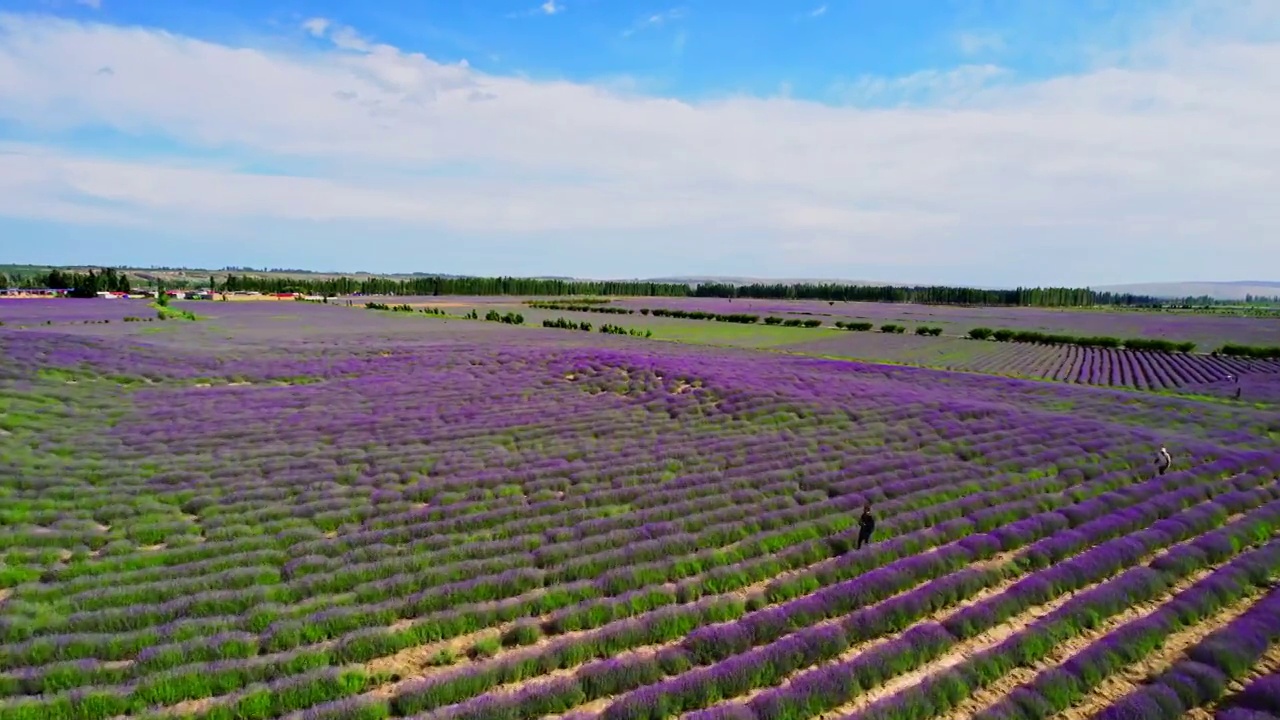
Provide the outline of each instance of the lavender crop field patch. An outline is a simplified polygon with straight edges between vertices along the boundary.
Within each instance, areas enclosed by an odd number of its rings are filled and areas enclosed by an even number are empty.
[[[784,347],[789,350],[820,355],[904,363],[953,370],[1049,380],[1078,384],[1181,393],[1232,399],[1240,389],[1240,400],[1251,403],[1280,403],[1280,361],[1196,354],[1166,353],[1072,346],[1055,346],[868,332],[829,332],[817,339]]]
[[[721,313],[747,313],[785,317],[822,317],[829,326],[838,320],[905,324],[910,334],[917,325],[943,327],[945,335],[961,337],[974,327],[1004,328],[1074,335],[1157,338],[1197,342],[1201,350],[1208,351],[1229,342],[1247,345],[1270,345],[1280,338],[1280,319],[1207,314],[1184,311],[1092,310],[1009,307],[974,307],[889,303],[766,300],[762,299],[681,298],[625,298],[614,303],[627,308],[662,308]]]
[[[0,323],[13,329],[26,327],[55,326],[61,327],[76,324],[98,324],[124,321],[125,317],[154,318],[157,312],[148,305],[148,301],[136,299],[102,299],[70,300],[63,298],[24,298],[20,299],[0,299]]]
[[[235,719],[345,720],[696,719],[1132,717],[1242,711],[1261,702],[1280,647],[1280,416],[1257,409],[1090,387],[472,321],[445,320],[304,303],[205,303],[207,317],[155,334],[122,323],[0,330],[0,720]],[[868,502],[877,521],[869,541],[859,544],[859,514]],[[1173,468],[1161,475],[1153,463],[1162,443],[1173,453]]]

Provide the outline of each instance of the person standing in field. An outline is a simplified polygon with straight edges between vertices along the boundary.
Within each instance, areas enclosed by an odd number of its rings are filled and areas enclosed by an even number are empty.
[[[1166,448],[1162,446],[1157,456],[1156,463],[1159,475],[1163,475],[1170,468],[1172,461],[1171,455]]]
[[[858,522],[859,528],[858,538],[856,548],[860,549],[865,544],[870,542],[875,526],[875,519],[871,512],[871,506],[868,502],[864,507]]]

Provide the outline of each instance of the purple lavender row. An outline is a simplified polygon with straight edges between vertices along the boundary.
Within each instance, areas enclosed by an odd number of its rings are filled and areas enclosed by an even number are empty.
[[[641,681],[658,671],[656,667],[646,672],[634,662],[611,661],[607,668],[618,677],[609,679],[579,672],[577,684],[570,677],[527,688],[511,695],[481,697],[467,703],[415,716],[415,720],[480,720],[493,717],[534,718],[544,713],[562,711],[616,688],[620,683]],[[593,717],[658,719],[675,715],[691,704],[695,706],[751,689],[756,684],[768,684],[781,679],[767,657],[741,657],[715,667],[722,670],[718,684],[701,688],[651,686],[644,691],[652,694],[649,703],[620,712],[617,701],[598,716],[591,713],[573,713],[574,720],[586,720]],[[1138,568],[1124,574],[1104,587],[1073,599],[1064,610],[1050,616],[1056,620],[1069,616],[1090,615],[1089,607],[1102,602],[1115,611],[1128,606],[1130,597],[1140,592],[1160,592],[1166,585],[1152,580],[1150,568]],[[827,653],[839,653],[848,644],[838,625],[813,635],[808,641],[788,645],[789,652],[772,658],[801,668],[821,661]],[[814,706],[796,705],[780,707],[767,705],[762,708],[751,703],[723,705],[707,712],[690,714],[690,718],[716,718],[720,720],[743,718],[802,718],[813,712]],[[1280,560],[1279,544],[1271,554],[1272,564]],[[926,656],[937,653],[941,647],[929,648],[925,645]],[[853,617],[844,627],[858,627]],[[1171,555],[1185,551],[1177,547]],[[920,635],[915,628],[907,633]],[[879,655],[876,649],[866,653]],[[1280,503],[1275,513],[1280,517]]]
[[[149,599],[156,602],[214,587],[235,587],[237,576],[248,576],[250,568],[239,568],[222,573],[228,577],[208,576],[180,581],[158,580],[148,585],[122,585],[118,579],[110,578],[115,589],[93,589],[65,595],[57,605],[79,611],[94,610],[123,605],[136,605]],[[414,559],[413,566],[434,569],[426,576],[410,576],[419,584],[435,584],[501,572],[523,564],[533,564],[530,554],[516,555],[509,552],[504,557],[483,561],[465,561],[452,565],[444,564],[444,558],[427,555]],[[322,590],[332,593],[344,591],[376,579],[363,573],[374,565],[348,567],[340,576],[348,579],[344,585],[322,584],[320,579],[311,579],[304,594],[293,584],[282,585],[275,590],[275,602],[296,602]],[[781,525],[807,515],[813,515],[818,508],[811,505],[782,511],[779,518],[767,513],[761,517],[761,523]],[[251,571],[258,580],[247,584],[269,584],[279,580],[279,572],[273,568],[263,567]],[[717,530],[710,527],[698,542],[716,542],[709,535]],[[366,584],[360,589],[365,593],[386,594],[383,590],[365,590],[379,586]],[[29,597],[20,587],[18,597]],[[263,574],[270,572],[274,577],[264,579]],[[669,548],[657,554],[674,551]]]
[[[1247,684],[1242,690],[1222,700],[1222,709],[1215,713],[1215,720],[1263,720],[1280,716],[1280,673],[1273,672],[1256,678]]]
[[[523,556],[508,553],[505,561],[510,568],[518,564],[528,564],[548,571],[547,582],[567,582],[600,576],[615,569],[609,566],[611,559],[632,564],[680,554],[696,555],[700,548],[716,547],[749,539],[753,533],[791,526],[802,520],[816,520],[824,515],[848,513],[870,497],[853,495],[834,498],[800,506],[788,506],[772,512],[756,512],[755,517],[746,520],[735,507],[734,519],[699,528],[699,534],[675,532],[676,528],[648,524],[622,538],[632,540],[626,548],[602,549],[593,554],[581,549],[566,567],[559,568],[542,561],[541,548]],[[350,585],[322,584],[325,592],[339,592],[359,584],[357,595],[384,595],[408,583],[419,584],[419,575],[403,574],[379,581],[360,572],[361,568],[357,566],[344,569],[343,574],[351,577]],[[957,477],[933,475],[921,480],[893,483],[880,487],[875,494],[881,502],[923,493],[939,485],[955,482]],[[310,576],[310,583],[324,583],[326,577]],[[415,563],[431,564],[433,558],[415,559]],[[435,567],[436,575],[445,568]],[[483,574],[473,570],[469,575]],[[685,527],[694,524],[686,520]],[[701,551],[705,557],[711,551]]]
[[[937,626],[942,630],[958,638],[970,637],[1014,614],[1026,605],[1029,597],[1037,597],[1049,587],[1070,586],[1079,579],[1065,580],[1074,572],[1088,573],[1091,578],[1111,565],[1097,566],[1097,559],[1116,547],[1133,552],[1123,537],[1103,544],[1085,554],[1024,578],[1013,585],[1008,592],[959,611]],[[678,678],[668,683],[669,687],[653,686],[615,702],[603,716],[608,720],[655,717],[650,709],[675,706],[671,713],[697,709],[686,701],[675,702],[672,698],[697,698],[705,695],[701,692],[692,692],[684,685],[690,681]],[[1181,502],[1156,503],[1147,508],[1148,517],[1119,518],[1114,530],[1101,525],[1096,530],[1102,538],[1111,537],[1161,517],[1167,517],[1183,503],[1201,496],[1187,493]],[[1180,514],[1203,524],[1226,518],[1222,508],[1202,505]],[[1274,496],[1270,493],[1250,493],[1239,498],[1239,503],[1246,507],[1255,506]],[[804,683],[806,675],[799,675],[795,682]],[[714,666],[708,677],[713,679],[716,675]],[[987,538],[994,546],[995,538]]]
[[[399,530],[384,528],[356,533],[299,550],[308,553],[329,555],[334,547],[350,547],[363,543],[402,542],[424,536],[434,537],[448,529],[425,523],[416,523],[410,528]],[[612,502],[650,504],[659,510],[680,499],[681,491],[687,493],[691,488],[687,483],[677,483],[672,491],[655,491],[651,488],[629,488]],[[719,494],[735,487],[746,490],[761,487],[760,476],[754,472],[726,485],[728,473],[708,474],[702,484],[712,493]],[[475,514],[477,519],[488,521],[492,519],[505,519],[515,512],[517,519],[540,514],[544,511],[562,512],[565,506],[564,500],[514,508],[509,511],[497,511]],[[579,528],[573,535],[580,539],[585,533],[596,534],[605,530],[580,519],[565,518],[565,526]],[[586,496],[572,501],[580,507],[609,502],[607,494],[599,497]],[[467,512],[467,505],[449,507],[451,513]],[[914,457],[910,462],[927,468],[930,463]],[[524,531],[518,523],[507,532],[512,535]],[[859,474],[873,476],[881,473],[859,468]],[[632,523],[643,522],[642,518],[633,519],[628,516],[623,522]],[[615,494],[618,490],[610,488],[601,492]],[[620,521],[615,519],[601,522],[615,524]],[[864,488],[875,481],[870,476]],[[412,517],[428,517],[415,512]]]
[[[1179,473],[1176,481],[1170,482],[1174,474],[1110,490],[1107,486],[1119,478],[1132,479],[1124,474],[1108,475],[1096,478],[1097,485],[1092,484],[1068,490],[1064,498],[1080,502],[1043,506],[1039,510],[1056,510],[1044,518],[1028,518],[1014,521],[995,531],[1000,541],[1007,544],[1035,530],[1043,521],[1055,524],[1059,530],[1065,530],[1085,522],[1094,520],[1116,509],[1147,501],[1163,493],[1180,488],[1197,477],[1207,479],[1215,478],[1222,479],[1233,474],[1241,468],[1244,461],[1222,459],[1199,469],[1195,474]],[[773,600],[798,596],[814,589],[811,581],[802,576],[775,581],[766,590],[766,596]],[[1035,555],[1059,553],[1075,546],[1075,536],[1067,535],[1056,540],[1048,539],[1032,551]],[[1237,488],[1252,487],[1262,478],[1270,476],[1265,471],[1247,473],[1230,486]],[[918,551],[923,549],[912,537],[889,541]],[[1092,487],[1107,488],[1106,492],[1094,495],[1087,490]],[[838,567],[842,561],[838,560],[834,569],[838,575]],[[829,569],[825,574],[829,576],[833,573]]]
[[[146,665],[149,666],[151,665],[151,662],[149,660]],[[115,638],[118,639],[120,638]],[[114,642],[113,644],[115,644]],[[149,650],[148,652],[150,652]]]
[[[1214,714],[1214,720],[1280,720],[1280,714],[1247,708],[1237,707],[1230,707],[1219,711]]]
[[[742,586],[743,581],[734,579],[742,572],[731,567],[712,571],[712,579],[719,583],[727,582],[732,583],[726,590],[719,589],[709,585],[706,590],[693,593],[686,591],[687,586],[683,583],[677,591],[677,595],[686,595],[690,597],[699,597],[704,591],[720,592]],[[797,548],[796,561],[806,564],[820,560],[813,554],[820,550],[825,553],[831,552],[823,541],[819,539],[802,548]],[[766,557],[762,568],[773,568],[771,572],[776,572],[776,562]],[[326,618],[318,618],[307,624],[322,625]],[[594,582],[596,586],[609,579],[606,577]],[[706,580],[697,582],[705,584]],[[914,522],[922,522],[923,518]],[[753,575],[758,573],[754,570]],[[608,591],[607,585],[604,590]]]
[[[796,677],[788,686],[766,691],[745,706],[760,720],[792,717],[801,707],[812,713],[837,707],[852,698],[855,693],[933,658],[962,639],[975,636],[1031,605],[1040,604],[1068,589],[1076,589],[1111,576],[1155,550],[1220,523],[1226,513],[1221,506],[1201,505],[1173,516],[1181,522],[1168,524],[1164,528],[1143,530],[1099,545],[1081,555],[1023,578],[1004,594],[964,609],[943,622],[915,626],[899,638],[849,661],[827,666]],[[1250,521],[1244,518],[1221,532],[1192,540],[1190,545],[1196,547],[1225,538],[1224,534]],[[1274,501],[1254,513],[1280,514],[1280,502]],[[850,678],[858,678],[854,686],[848,685]]]
[[[755,642],[765,642],[790,629],[798,629],[826,617],[832,617],[860,604],[867,604],[914,584],[912,577],[925,578],[955,569],[1000,550],[994,541],[983,546],[983,536],[976,536],[962,541],[971,551],[954,545],[928,555],[910,557],[860,578],[851,595],[846,591],[826,597],[813,596],[788,604],[796,606],[791,613],[786,605],[747,617],[759,619],[777,617],[779,622],[758,624]],[[486,677],[486,683],[499,682],[504,672],[496,666],[491,672],[472,668],[458,673],[456,677],[442,676],[415,687],[410,687],[394,701],[401,712],[423,708],[425,703],[443,704],[447,698],[455,698],[453,687],[476,689],[483,686],[479,678]],[[695,631],[680,646],[694,664],[709,662],[750,647],[752,633],[733,635],[734,642],[713,642],[717,638],[728,640],[719,630],[742,628],[744,620],[737,623]],[[940,588],[949,586],[945,580],[925,591],[904,595],[902,607],[918,609],[930,605],[924,599]],[[874,608],[855,617],[872,623],[866,627],[884,627],[884,613],[902,612],[893,603],[884,609]],[[807,634],[793,635],[771,647],[767,646],[753,652],[767,656],[777,648],[789,648],[797,642],[804,643]],[[702,682],[702,678],[696,673],[683,675],[667,683],[684,684]],[[955,581],[965,587],[976,588],[963,572]],[[812,632],[823,638],[831,632],[823,627]],[[680,693],[679,688],[667,694],[665,683],[657,692],[670,695]],[[585,666],[580,674],[590,674],[597,666]],[[610,686],[614,691],[625,687],[614,682]],[[662,674],[656,665],[650,673]],[[699,640],[705,633],[708,637],[704,643]],[[1051,530],[1050,526],[1044,529],[1045,535]],[[858,630],[848,630],[856,636]],[[713,676],[719,666],[710,671]],[[513,662],[524,662],[517,657]],[[959,553],[952,559],[949,554]],[[1100,532],[1110,532],[1103,527]],[[648,660],[651,665],[658,660]],[[476,672],[486,672],[478,677]],[[767,636],[758,634],[769,631]],[[851,627],[845,621],[843,627]],[[634,667],[629,672],[638,672]]]
[[[1258,544],[1260,530],[1265,531],[1280,518],[1280,510],[1267,516],[1252,518],[1252,525],[1234,533],[1225,544],[1176,545],[1165,557],[1162,570],[1151,565],[1134,568],[1112,581],[1072,598],[1064,605],[993,647],[969,658],[962,663],[856,713],[845,716],[844,720],[926,720],[959,706],[974,690],[980,689],[1018,667],[1031,667],[1045,658],[1056,645],[1084,633],[1107,618],[1137,604],[1155,600],[1188,575],[1230,557],[1243,544]],[[1280,570],[1280,541],[1274,541],[1255,551],[1246,552],[1169,601],[1186,603],[1206,600],[1203,596],[1221,587],[1220,576],[1240,581],[1239,595],[1249,594],[1253,586],[1266,585]]]
[[[1188,650],[1186,657],[1130,694],[1113,702],[1109,707],[1094,715],[1098,720],[1121,720],[1138,716],[1155,720],[1180,717],[1190,710],[1210,704],[1223,696],[1229,682],[1243,678],[1274,644],[1280,643],[1280,590],[1272,590],[1241,616]]]
[[[648,625],[651,629],[636,634],[638,629],[633,622],[625,623],[615,631],[600,636],[598,641],[586,638],[581,641],[576,641],[549,648],[547,653],[551,656],[559,655],[562,659],[556,662],[572,661],[574,654],[564,655],[564,651],[571,648],[588,649],[602,642],[601,648],[621,648],[611,636],[631,644],[656,638],[662,640],[668,639],[668,635],[652,636],[654,631],[662,632],[673,627],[678,628],[682,625],[672,625],[671,621],[677,618],[684,618],[681,623],[695,620],[705,612],[696,606],[688,609],[674,608],[681,614],[673,615],[659,611],[652,619],[652,624]],[[593,655],[598,650],[589,650]]]
[[[1127,624],[1107,634],[1057,667],[1043,671],[1030,682],[1013,689],[1006,697],[976,715],[974,720],[1042,720],[1075,705],[1100,683],[1132,664],[1140,661],[1159,646],[1163,639],[1182,628],[1191,627],[1268,584],[1280,568],[1280,544],[1272,542],[1256,555],[1257,562],[1243,559],[1234,561],[1171,599],[1151,614]],[[1195,568],[1204,562],[1195,555],[1170,553],[1151,563],[1151,567],[1162,572],[1177,571],[1182,564]]]
[[[58,636],[54,636],[45,641],[32,641],[36,644],[29,644],[30,648],[26,651],[22,651],[20,646],[8,646],[6,650],[11,649],[18,652],[18,656],[12,656],[7,653],[0,655],[0,660],[10,657],[20,657],[25,653],[38,652],[47,657],[53,657],[55,653],[78,647],[83,647],[83,640],[74,640],[68,645],[58,640]],[[130,642],[123,636],[116,635],[112,636],[104,636],[104,641],[109,639],[111,647],[129,647]],[[137,642],[143,646],[154,643],[158,636],[153,633],[145,633],[137,637]],[[46,646],[49,641],[59,642],[58,646],[65,650],[59,651],[50,646],[44,651],[38,649]],[[920,521],[928,522],[929,517],[921,517]],[[125,645],[120,645],[121,641],[125,641]]]
[[[435,538],[440,529],[429,524],[419,524],[403,529],[374,529],[330,541],[318,542],[310,547],[300,547],[297,552],[331,556],[338,547],[348,548],[363,543],[380,543],[418,541],[427,538]],[[646,493],[657,509],[651,514],[669,518],[681,518],[685,515],[672,515],[668,509],[687,511],[684,507],[672,507],[693,489],[681,483],[670,491],[639,491],[627,488],[626,495],[614,499],[607,495],[573,498],[572,502],[581,507],[612,502],[634,502]],[[520,507],[520,518],[539,515],[542,511],[558,512],[564,509],[563,500]],[[534,520],[522,520],[506,530],[510,537],[530,531],[526,529],[535,524],[546,528],[548,523],[556,523],[556,518]],[[605,533],[605,527],[593,527],[590,519],[565,517],[562,522],[567,527],[580,528],[579,532]],[[702,484],[716,495],[732,490],[733,484],[727,487],[722,475],[708,475]],[[752,489],[760,487],[759,478],[741,480],[740,489]],[[636,518],[625,517],[623,528],[650,520],[642,514]],[[621,520],[614,519],[606,521],[610,525],[619,525]],[[448,547],[447,543],[436,540],[440,547]],[[451,507],[451,511],[463,511],[462,507]],[[603,493],[618,493],[613,488]]]
[[[784,510],[780,512],[781,517],[777,521],[778,524],[785,524],[785,520],[794,520],[806,514],[812,515],[822,510],[822,507],[816,506],[807,506],[796,509]],[[91,606],[108,606],[113,605],[110,600],[110,596],[121,593],[115,592],[108,592],[105,598],[101,597],[101,593],[94,593],[88,594],[88,601]],[[283,587],[272,593],[268,600],[283,601],[288,601],[289,591],[288,587]],[[73,625],[77,623],[78,615],[73,615],[68,617],[68,623]],[[146,606],[135,606],[131,608],[131,612],[146,611]],[[835,501],[835,511],[845,510]],[[769,516],[765,516],[764,521],[774,521]],[[505,567],[498,570],[505,570],[510,569]],[[475,570],[474,566],[471,567],[470,570]],[[128,598],[128,594],[125,594],[125,598]],[[439,579],[439,574],[435,576]],[[437,578],[435,582],[440,582]]]

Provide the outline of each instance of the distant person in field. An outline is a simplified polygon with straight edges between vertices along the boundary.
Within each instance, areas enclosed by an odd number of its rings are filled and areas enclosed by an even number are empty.
[[[1157,456],[1156,463],[1159,475],[1163,475],[1170,468],[1172,461],[1171,455],[1166,448],[1162,446]]]
[[[856,547],[859,549],[865,544],[869,544],[875,527],[875,519],[871,511],[871,506],[869,502],[864,507],[862,514],[859,519],[858,523],[859,527],[859,533]]]
[[[1234,399],[1239,400],[1241,399],[1241,394],[1242,390],[1238,385],[1237,387],[1234,395]]]

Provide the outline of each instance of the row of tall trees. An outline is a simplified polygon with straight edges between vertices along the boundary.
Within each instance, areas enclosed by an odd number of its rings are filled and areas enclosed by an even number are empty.
[[[408,279],[335,277],[323,278],[254,276],[229,274],[218,289],[227,291],[290,292],[294,291],[318,295],[349,295],[358,293],[368,295],[433,296],[437,295],[488,296],[504,295],[523,296],[571,296],[575,295],[652,296],[676,297],[690,295],[689,285],[632,281],[589,281],[503,277],[425,277]]]
[[[709,283],[696,286],[691,294],[702,297],[772,299],[798,299],[843,301],[1004,306],[1060,307],[1085,307],[1103,305],[1128,306],[1158,306],[1168,302],[1152,297],[1139,295],[1096,292],[1087,288],[1041,287],[997,290],[944,286],[887,286],[832,284],[762,284],[740,285]]]
[[[761,283],[742,285],[723,283],[690,284],[669,282],[621,281],[591,281],[551,278],[424,276],[405,278],[304,275],[265,275],[231,272],[208,279],[209,286],[219,292],[254,291],[268,293],[296,292],[315,295],[340,296],[356,294],[402,296],[564,296],[699,297],[816,300],[995,306],[1063,307],[1117,306],[1126,307],[1209,307],[1230,304],[1208,298],[1162,299],[1143,295],[1097,292],[1086,288],[1040,287],[993,290],[935,285],[908,286],[798,283]],[[0,286],[22,287],[75,288],[77,294],[92,295],[101,290],[129,291],[130,279],[124,271],[108,268],[83,273],[58,269],[0,278]],[[206,283],[194,278],[166,280],[165,285],[173,289],[202,286]],[[1245,304],[1266,305],[1269,298],[1250,297]]]
[[[1085,307],[1099,305],[1137,306],[1157,306],[1165,302],[1153,297],[1094,292],[1086,288],[1020,288],[1013,290],[988,290],[943,286],[875,286],[828,284],[764,284],[736,285],[721,283],[688,284],[629,281],[585,281],[500,277],[484,278],[429,277],[409,279],[339,277],[320,279],[289,277],[269,277],[229,274],[221,288],[230,291],[286,292],[294,291],[323,295],[387,295],[558,296],[595,295],[665,297],[697,297],[814,300],[1051,307]]]
[[[86,273],[70,272],[54,269],[42,278],[44,287],[52,289],[67,289],[69,296],[82,298],[95,297],[98,292],[132,292],[131,284],[128,275],[113,268],[104,268],[97,272],[90,270]]]

